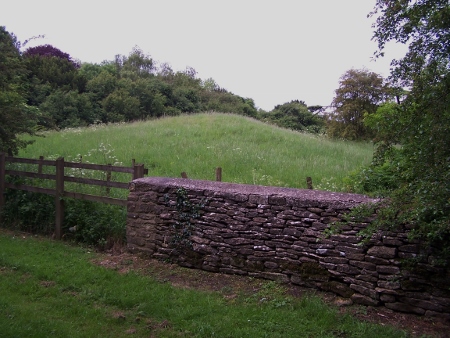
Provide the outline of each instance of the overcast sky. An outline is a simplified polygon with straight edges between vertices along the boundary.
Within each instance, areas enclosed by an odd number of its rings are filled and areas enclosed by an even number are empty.
[[[194,68],[202,80],[213,78],[220,87],[240,96],[254,99],[256,106],[269,111],[276,105],[297,99],[305,101],[309,105],[329,105],[339,84],[339,77],[348,70],[366,68],[385,76],[389,74],[390,59],[401,57],[405,50],[403,46],[390,45],[383,60],[371,61],[377,45],[371,40],[373,19],[366,16],[373,8],[375,0],[231,0],[224,1],[208,0],[138,0],[119,1],[81,0],[75,1],[53,0],[3,0],[0,11],[0,24],[23,41],[33,36],[45,34],[45,38],[36,40],[27,46],[50,44],[82,62],[99,63],[104,60],[113,60],[116,54],[128,55],[135,45],[159,63],[169,63],[175,71],[183,70],[188,66]]]

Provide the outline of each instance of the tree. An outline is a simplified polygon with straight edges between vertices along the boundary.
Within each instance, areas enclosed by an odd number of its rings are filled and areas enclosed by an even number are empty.
[[[382,56],[386,44],[391,41],[408,44],[408,51],[403,59],[392,61],[391,83],[397,88],[406,86],[409,90],[400,104],[381,107],[372,117],[367,119],[367,123],[381,131],[374,164],[370,173],[383,166],[392,168],[391,174],[395,176],[397,183],[390,195],[392,203],[381,212],[380,225],[408,224],[413,227],[411,235],[423,240],[424,248],[440,258],[440,263],[446,265],[450,263],[450,67],[450,3],[445,0],[395,1],[377,0],[372,16],[378,15],[375,25],[374,39],[378,44],[379,50],[376,56]],[[369,174],[367,179],[374,179]]]
[[[159,117],[163,115],[164,105],[166,101],[164,96],[158,92],[158,82],[159,80],[154,77],[152,78],[147,78],[139,79],[133,82],[130,87],[129,90],[130,95],[138,99],[140,103],[140,114],[139,118],[143,120],[150,117]]]
[[[90,79],[87,83],[86,87],[87,91],[92,94],[96,101],[100,101],[104,99],[116,89],[118,81],[118,78],[109,72],[107,71],[100,71],[99,73]]]
[[[27,102],[31,106],[39,107],[56,91],[70,92],[73,91],[80,93],[85,92],[87,80],[83,74],[78,71],[80,66],[77,62],[73,61],[70,55],[50,45],[43,45],[35,47],[29,48],[23,53],[24,63],[28,71],[28,88],[26,96]],[[59,119],[52,121],[47,121],[43,122],[41,118],[38,123],[47,127],[53,125],[60,127],[64,125],[69,125],[73,126],[74,120],[66,124]],[[44,113],[49,110],[62,105],[53,99],[48,99],[52,102],[58,103],[56,106],[51,103],[45,105]],[[53,113],[44,117],[49,120],[50,116],[64,116],[64,111],[57,114]],[[62,93],[56,93],[56,97]]]
[[[375,30],[373,38],[378,44],[378,51],[374,54],[378,57],[384,56],[384,48],[388,42],[393,41],[404,44],[408,44],[408,51],[403,59],[392,61],[393,70],[391,80],[402,86],[410,86],[415,82],[415,78],[427,67],[435,67],[439,65],[448,70],[450,62],[450,5],[448,0],[423,0],[413,1],[377,0],[374,10],[368,16],[378,16],[374,25]]]
[[[63,89],[70,90],[75,89],[83,91],[86,81],[83,77],[78,74],[78,64],[72,61],[69,55],[60,51],[60,50],[49,45],[30,48],[23,53],[24,56],[25,64],[28,70],[30,80],[34,78],[36,83],[44,85],[49,85],[53,90],[57,89]]]
[[[373,133],[364,125],[364,116],[367,114],[373,114],[381,103],[388,97],[388,89],[380,75],[365,69],[360,70],[350,69],[340,79],[340,86],[335,92],[336,94],[333,100],[332,106],[334,107],[334,111],[328,118],[327,134],[332,137],[353,140],[367,139],[372,137]]]
[[[78,91],[65,91],[58,89],[49,95],[39,107],[42,112],[47,115],[58,128],[64,128],[90,125],[97,119],[96,112],[92,105],[89,95],[86,93],[79,94]]]
[[[114,62],[106,60],[99,64],[86,63],[82,63],[81,67],[79,69],[79,73],[87,80],[85,81],[89,81],[91,80],[102,73],[106,73],[117,78],[118,76],[117,69],[114,63]]]
[[[135,97],[131,96],[127,90],[122,88],[118,88],[107,97],[103,101],[103,110],[104,114],[102,118],[102,122],[115,122],[130,121],[139,119],[140,115],[140,104],[139,100]]]
[[[150,56],[145,54],[139,47],[135,46],[132,50],[128,57],[121,55],[117,55],[115,61],[116,66],[121,77],[130,77],[134,79],[139,78],[145,78],[152,77],[156,71],[156,67],[153,60]]]
[[[23,134],[35,135],[37,114],[35,110],[26,105],[24,94],[26,87],[26,69],[23,64],[16,37],[8,32],[4,27],[0,26],[0,152],[8,152],[9,155],[17,154],[19,150],[33,141],[25,141],[19,137]]]
[[[275,106],[273,111],[262,115],[271,122],[281,127],[301,131],[317,133],[321,131],[324,125],[324,120],[320,117],[309,111],[307,105],[302,101],[294,100],[283,104]]]
[[[70,56],[69,54],[63,52],[57,48],[47,44],[46,45],[42,45],[28,48],[23,54],[24,57],[30,57],[34,56],[45,57],[49,58],[53,57],[65,60],[71,63],[75,68],[79,68],[80,67],[79,63],[74,61]]]

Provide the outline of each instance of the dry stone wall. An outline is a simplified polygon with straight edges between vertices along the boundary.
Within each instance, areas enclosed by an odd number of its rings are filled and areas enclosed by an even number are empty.
[[[343,225],[341,233],[327,236],[323,233],[332,223],[344,220],[344,215],[357,205],[377,202],[362,195],[318,191],[234,184],[219,182],[161,178],[143,178],[131,182],[128,203],[127,234],[128,247],[132,252],[148,254],[152,258],[172,260],[183,266],[215,272],[244,275],[300,285],[329,291],[363,305],[384,306],[392,310],[450,319],[450,272],[428,264],[426,257],[412,269],[405,262],[410,258],[417,258],[419,253],[418,243],[409,241],[407,237],[408,230],[380,232],[374,235],[368,243],[362,245],[358,233],[370,223],[375,215],[360,223],[351,222]],[[189,200],[195,204],[207,199],[198,218],[192,219],[193,228],[188,245],[174,244],[174,224],[180,221],[180,212],[174,208],[179,187],[187,191]]]

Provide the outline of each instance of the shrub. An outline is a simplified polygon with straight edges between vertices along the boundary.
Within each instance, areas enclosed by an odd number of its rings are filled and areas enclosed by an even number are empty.
[[[96,246],[100,249],[109,249],[113,244],[117,243],[121,244],[126,242],[126,208],[118,206],[87,201],[79,200],[67,200],[65,210],[64,225],[65,229],[69,230],[74,233],[75,241]]]
[[[63,231],[65,238],[73,238],[75,241],[90,245],[93,245],[100,249],[107,249],[116,243],[124,243],[126,240],[126,208],[118,206],[98,203],[89,201],[70,199],[65,199],[65,210],[63,224]],[[2,212],[2,227],[11,228],[38,234],[50,235],[54,232],[55,222],[55,206],[54,197],[49,195],[18,190],[7,189],[6,194],[6,202]],[[17,183],[24,183],[24,179],[14,178],[10,181]]]
[[[2,227],[17,229],[23,231],[48,235],[52,233],[54,229],[55,217],[55,208],[54,197],[48,195],[18,190],[7,189],[5,196],[6,202],[1,214],[2,220]],[[20,180],[15,179],[15,183]]]

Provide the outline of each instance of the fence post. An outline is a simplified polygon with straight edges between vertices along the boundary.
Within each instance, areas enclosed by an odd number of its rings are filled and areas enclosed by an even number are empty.
[[[55,227],[55,239],[61,239],[62,235],[62,229],[64,214],[64,199],[63,201],[64,193],[64,159],[65,158],[61,157],[56,160],[56,177],[55,200],[55,208],[56,212]]]
[[[5,165],[5,153],[1,152],[3,153],[0,153],[0,211],[1,211],[4,206],[5,202],[5,183],[6,175],[5,170],[6,172]],[[1,217],[1,213],[0,212],[0,217]]]
[[[222,181],[222,169],[221,167],[217,167],[216,170],[216,181],[220,181],[218,182]]]
[[[106,173],[106,181],[108,184],[111,180],[111,169],[109,168]],[[106,186],[106,195],[109,196],[110,192],[110,187],[108,186]],[[109,167],[111,167],[111,164],[108,164]]]
[[[44,156],[40,156],[39,159],[38,170],[38,174],[42,174],[42,168],[43,166],[42,161],[44,160]]]
[[[307,177],[306,180],[308,190],[309,189],[313,189],[312,180],[312,178],[311,177]]]
[[[134,170],[133,175],[133,180],[144,177],[144,164],[134,164],[134,167],[133,165]],[[134,159],[133,162],[134,163]]]

